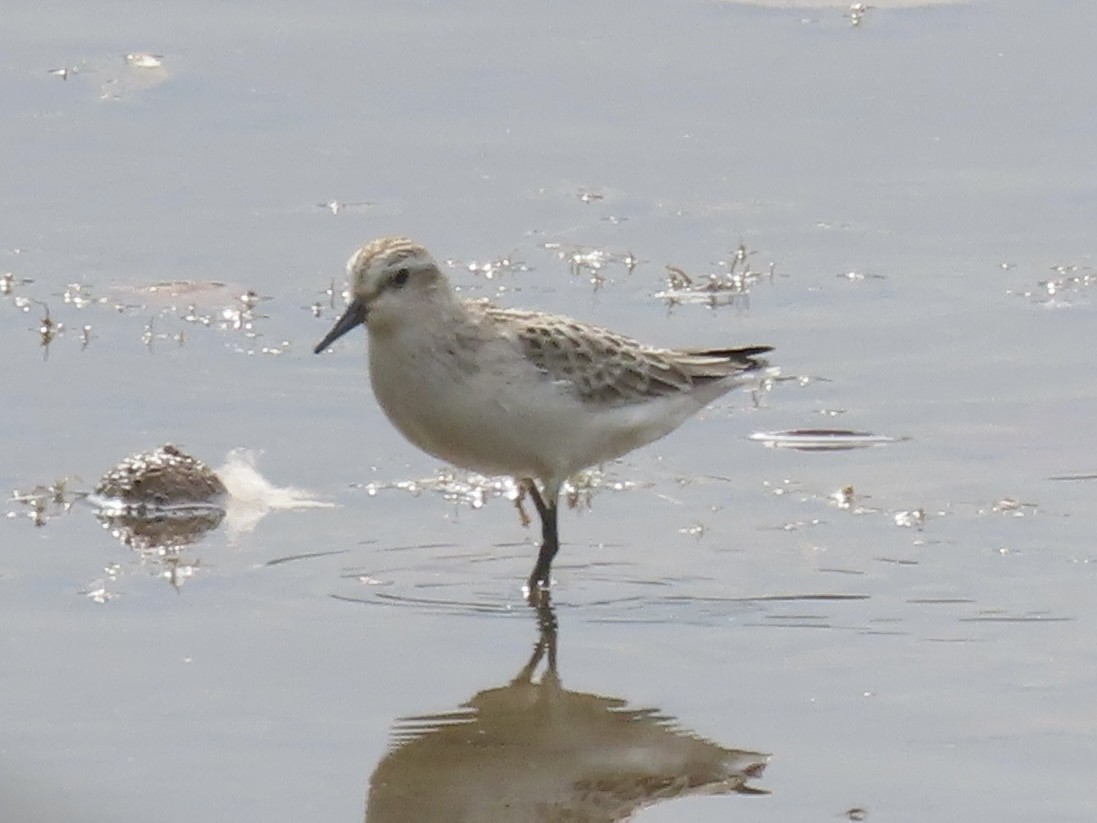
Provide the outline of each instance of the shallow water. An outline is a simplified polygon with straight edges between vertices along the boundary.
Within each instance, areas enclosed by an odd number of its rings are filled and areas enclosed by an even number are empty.
[[[589,764],[591,771],[559,769],[515,795],[513,805],[564,803],[576,787],[630,787],[635,820],[832,819],[862,808],[871,819],[1094,819],[1094,625],[1097,374],[1094,364],[1095,91],[1091,4],[978,3],[871,9],[856,28],[840,3],[801,7],[686,1],[520,8],[507,4],[336,6],[319,15],[288,4],[59,7],[23,3],[4,11],[9,36],[0,65],[6,156],[0,199],[0,325],[3,360],[0,483],[21,494],[68,479],[36,507],[12,499],[0,524],[0,730],[0,809],[5,820],[388,819],[366,806],[393,763],[410,761],[405,717],[438,734],[415,751],[459,738],[470,708],[512,683],[542,633],[520,590],[535,551],[504,486],[468,484],[404,442],[372,401],[359,334],[321,358],[309,353],[341,308],[342,263],[358,244],[383,233],[405,232],[427,244],[469,294],[575,315],[664,345],[772,344],[785,380],[722,400],[670,437],[592,475],[564,514],[554,593],[560,705],[608,706],[671,718],[624,752],[613,734],[525,740],[531,764]],[[216,466],[233,448],[255,449],[263,477],[250,516],[165,556],[124,547],[75,496],[128,453],[169,442]],[[654,774],[690,733],[717,748],[772,756],[748,785],[767,794],[675,797]],[[768,448],[750,434],[823,428],[871,432],[897,441],[844,452]],[[443,762],[401,777],[439,802],[455,787],[497,802]],[[335,508],[265,505],[285,486]],[[666,265],[718,291],[674,294]],[[724,279],[741,243],[751,277]],[[152,69],[122,56],[159,54]]]

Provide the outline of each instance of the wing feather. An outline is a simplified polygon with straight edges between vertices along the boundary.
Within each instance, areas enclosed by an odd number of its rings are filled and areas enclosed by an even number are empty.
[[[687,392],[699,386],[763,368],[768,364],[757,357],[772,349],[765,346],[702,350],[674,350],[649,347],[625,336],[559,316],[485,306],[486,315],[518,343],[523,353],[548,380],[565,385],[581,399],[614,405],[624,405]]]

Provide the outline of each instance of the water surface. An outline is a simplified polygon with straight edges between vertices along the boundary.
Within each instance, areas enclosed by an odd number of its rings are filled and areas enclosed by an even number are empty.
[[[321,358],[309,353],[341,308],[342,263],[361,242],[395,231],[426,242],[467,294],[574,315],[665,345],[772,344],[785,381],[725,398],[672,436],[594,474],[564,514],[554,593],[559,690],[580,704],[657,718],[653,740],[771,757],[747,784],[759,793],[659,794],[659,780],[634,781],[635,820],[830,819],[864,808],[871,819],[1093,820],[1095,455],[1094,282],[1094,10],[1087,4],[967,3],[875,8],[855,27],[842,4],[681,3],[329,5],[320,13],[290,4],[143,6],[17,4],[5,12],[8,35],[0,64],[6,156],[0,195],[0,340],[4,348],[0,481],[21,495],[68,478],[39,508],[12,499],[1,524],[0,809],[8,820],[363,820],[415,717],[444,730],[511,684],[544,634],[520,594],[535,548],[503,486],[471,486],[401,440],[371,398],[359,334]],[[216,466],[233,448],[255,449],[264,477],[338,506],[274,510],[166,556],[126,548],[73,496],[129,453],[171,441]],[[815,452],[767,448],[749,434],[831,427],[897,438],[877,448]],[[751,273],[715,300],[667,299],[669,264],[699,283],[725,276],[740,245]],[[551,755],[528,741],[539,762],[573,762],[578,751],[627,773],[609,735]],[[645,770],[663,755],[640,747]],[[124,55],[158,55],[152,68]]]

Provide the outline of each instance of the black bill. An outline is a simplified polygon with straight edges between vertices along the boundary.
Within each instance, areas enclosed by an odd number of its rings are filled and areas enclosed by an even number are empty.
[[[361,299],[355,299],[350,304],[347,309],[320,343],[314,349],[314,353],[318,354],[325,350],[335,341],[356,327],[365,323],[367,312],[365,304]]]

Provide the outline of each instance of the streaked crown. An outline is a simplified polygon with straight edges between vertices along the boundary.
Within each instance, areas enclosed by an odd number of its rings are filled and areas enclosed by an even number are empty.
[[[349,258],[347,265],[349,282],[355,295],[370,300],[389,288],[402,288],[412,279],[421,279],[426,272],[432,281],[440,275],[437,265],[427,250],[421,245],[406,237],[383,237],[374,240],[362,247]]]

